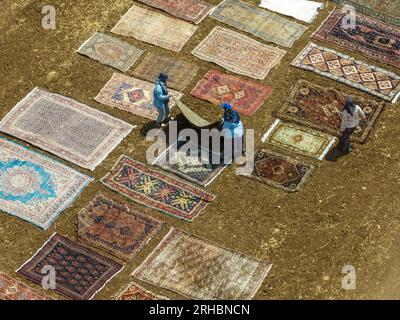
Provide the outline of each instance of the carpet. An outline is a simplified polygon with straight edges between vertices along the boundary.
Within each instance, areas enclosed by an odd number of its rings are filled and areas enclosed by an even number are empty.
[[[278,112],[277,116],[282,119],[296,122],[310,127],[340,137],[341,116],[347,96],[351,94],[344,92],[340,92],[335,88],[322,86],[303,80],[299,80],[292,89],[286,102]],[[353,134],[352,139],[358,142],[363,143],[372,129],[374,124],[379,116],[385,105],[385,101],[378,101],[374,99],[367,99],[359,95],[352,94],[355,103],[361,107],[366,116],[366,120],[361,120],[359,126]]]
[[[115,300],[121,300],[125,301],[130,300],[169,300],[168,298],[158,295],[154,294],[154,293],[147,290],[134,282],[131,282],[131,283],[127,285],[125,289],[120,293],[117,296]]]
[[[307,27],[293,22],[278,15],[256,7],[245,3],[239,0],[225,0],[211,13],[211,17],[228,25],[258,37],[265,41],[274,43],[286,47],[292,47],[295,41],[303,34]]]
[[[269,271],[272,265],[265,262],[256,260],[239,253],[224,248],[218,245],[180,230],[172,228],[168,234],[144,262],[131,275],[141,280],[173,291],[190,298],[202,300],[245,300],[252,299]]]
[[[278,119],[273,124],[263,137],[261,142],[266,142],[270,144],[290,150],[302,155],[315,158],[319,160],[323,160],[325,156],[337,140],[336,138],[324,133],[312,130],[308,128],[299,126],[295,124],[284,122]]]
[[[177,108],[179,108],[185,118],[194,126],[198,128],[204,128],[212,126],[214,123],[208,121],[201,117],[191,109],[180,101],[181,100],[175,100]]]
[[[215,63],[230,71],[256,79],[264,79],[272,68],[275,67],[286,53],[286,51],[275,47],[263,44],[251,38],[232,30],[217,26],[212,31],[192,52],[193,55],[203,60]]]
[[[341,8],[336,8],[329,16],[312,37],[318,40],[328,42],[348,50],[362,54],[369,58],[374,59],[380,62],[392,65],[396,67],[400,67],[400,27],[388,24],[356,12],[356,29],[344,28],[343,22],[347,20],[347,12],[343,13]]]
[[[36,88],[13,108],[0,123],[0,131],[4,132],[27,142],[51,153],[63,159],[82,167],[93,171],[122,140],[126,136],[131,132],[133,126],[106,113],[97,110],[70,98]]]
[[[125,72],[134,64],[144,51],[130,44],[115,37],[97,31],[93,36],[84,43],[77,51],[79,53],[106,65],[110,66],[119,70]]]
[[[206,100],[219,106],[223,102],[230,103],[236,111],[245,115],[250,116],[254,114],[270,95],[272,92],[272,88],[234,76],[222,73],[215,70],[211,70],[198,82],[196,86],[191,92],[192,95],[200,99]]]
[[[115,73],[110,80],[95,98],[97,102],[129,112],[152,120],[156,120],[158,113],[157,109],[153,104],[153,96],[154,84],[120,74]],[[171,89],[167,91],[172,95],[178,99],[181,98],[182,94],[174,90]],[[175,103],[172,98],[169,105],[171,109]]]
[[[172,145],[153,162],[153,164],[165,170],[185,179],[203,186],[209,185],[226,167],[223,156],[195,143],[183,141],[178,139],[176,143]]]
[[[142,41],[174,51],[179,52],[194,33],[196,31],[197,27],[187,22],[180,20],[134,5],[133,5],[131,9],[126,13],[111,31],[116,34],[128,37],[132,37],[138,40]]]
[[[16,280],[13,278],[2,272],[0,272],[0,300],[16,300],[20,301],[37,300],[56,300],[51,297],[43,294],[37,290],[36,290],[21,282]]]
[[[202,212],[210,202],[214,200],[215,196],[182,180],[150,167],[123,155],[119,159],[112,170],[112,172],[103,178],[101,182],[113,190],[122,194],[134,201],[148,207],[153,208],[167,214],[190,222]]]
[[[292,192],[299,191],[303,186],[306,181],[315,169],[314,165],[307,164],[303,162],[295,160],[280,154],[271,151],[263,150],[257,150],[255,153],[254,166],[253,171],[242,175],[244,175],[261,182],[284,190],[288,192]]]
[[[308,70],[366,92],[391,102],[395,103],[400,95],[400,76],[380,68],[368,65],[336,51],[319,46],[310,42],[291,64],[302,69]]]
[[[138,67],[134,70],[133,75],[137,77],[154,83],[161,72],[168,74],[168,87],[182,91],[189,85],[198,72],[199,68],[195,65],[172,57],[160,55],[153,53],[149,53],[142,61]]]
[[[101,249],[112,255],[126,261],[131,261],[153,236],[155,236],[161,229],[163,224],[162,222],[147,215],[140,213],[123,203],[114,201],[103,194],[98,193],[88,206],[85,207],[78,215],[78,230],[79,240]]]
[[[41,285],[43,277],[42,270],[44,266],[51,266],[55,268],[56,274],[56,287],[54,291],[68,298],[75,300],[89,300],[99,291],[104,287],[106,283],[112,279],[124,267],[110,259],[99,254],[72,241],[67,238],[56,233],[39,249],[35,255],[17,270],[18,273],[36,284]]]
[[[0,210],[32,223],[43,229],[47,229],[61,213],[61,212],[67,208],[93,179],[46,156],[31,150],[4,138],[0,138]]]
[[[202,1],[198,0],[137,0],[146,4],[169,13],[170,14],[182,19],[198,24],[206,17],[208,16],[209,12],[213,9],[212,5]]]

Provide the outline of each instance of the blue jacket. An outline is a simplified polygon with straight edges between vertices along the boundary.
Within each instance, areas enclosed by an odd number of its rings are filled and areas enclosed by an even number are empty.
[[[158,109],[162,109],[166,107],[168,107],[169,99],[168,90],[165,84],[157,79],[153,93],[153,102],[154,106]]]

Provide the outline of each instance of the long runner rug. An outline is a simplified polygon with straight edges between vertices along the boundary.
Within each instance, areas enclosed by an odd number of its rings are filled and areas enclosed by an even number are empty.
[[[364,91],[393,103],[396,102],[400,95],[400,76],[380,68],[366,64],[334,50],[319,46],[313,43],[309,43],[291,64],[302,69],[308,70],[358,89]]]
[[[106,113],[97,110],[67,97],[36,88],[13,108],[0,123],[0,131],[4,132],[54,154],[63,159],[89,170],[94,170],[121,141],[126,136],[131,132],[133,126]]]
[[[32,223],[43,229],[47,229],[61,213],[65,209],[72,203],[83,190],[93,179],[46,156],[3,138],[0,138],[0,210]]]
[[[272,68],[275,67],[286,53],[286,51],[275,47],[263,44],[251,38],[237,32],[217,26],[212,31],[193,51],[192,54],[203,60],[215,63],[225,68],[230,71],[256,79],[264,79]]]
[[[96,101],[105,105],[123,110],[152,120],[156,120],[158,113],[157,109],[153,104],[153,96],[154,84],[120,74],[115,73],[105,86],[95,98]],[[170,89],[168,93],[178,99],[182,98],[182,94],[177,91]],[[169,104],[171,109],[175,104],[172,98]]]
[[[249,116],[253,115],[269,96],[272,92],[272,88],[231,75],[222,73],[215,70],[211,70],[198,82],[195,88],[191,91],[191,95],[201,99],[206,100],[214,104],[219,105],[223,102],[230,103],[236,111]]]
[[[154,293],[146,289],[134,282],[131,282],[124,288],[122,292],[118,294],[115,300],[120,300],[124,301],[131,300],[169,300],[169,299],[163,296],[157,295]]]
[[[326,155],[337,140],[336,138],[324,133],[290,123],[280,121],[282,120],[277,119],[270,128],[263,136],[262,141],[283,148],[290,150],[302,155],[315,158],[322,161]]]
[[[275,14],[245,3],[239,0],[225,0],[212,12],[210,16],[215,19],[238,29],[247,32],[264,40],[270,42],[286,47],[292,47],[295,41],[303,34],[307,27],[293,22]]]
[[[336,8],[329,16],[312,37],[315,39],[331,43],[348,50],[360,53],[368,57],[383,63],[390,64],[400,68],[400,27],[388,24],[357,12],[355,17],[357,22],[354,28],[348,28],[344,23],[348,17],[347,13],[342,11],[342,8]]]
[[[339,137],[340,135],[341,116],[348,94],[345,92],[338,92],[335,88],[323,87],[305,80],[299,80],[292,89],[286,102],[278,112],[277,116],[282,119],[296,122]],[[361,107],[366,116],[366,120],[361,120],[358,127],[352,136],[352,139],[358,142],[363,143],[372,129],[374,124],[379,116],[385,105],[385,101],[378,101],[374,99],[367,99],[359,95],[352,95],[355,103]]]
[[[143,281],[168,289],[193,299],[210,300],[241,300],[252,299],[261,285],[272,265],[224,248],[211,242],[177,229],[172,228],[167,235],[148,258],[134,271],[132,275]]]
[[[100,181],[113,190],[126,196],[132,200],[141,204],[158,210],[162,212],[190,222],[202,212],[210,202],[214,200],[215,196],[182,180],[145,165],[124,155],[119,158],[112,171]]]
[[[154,11],[148,10],[139,6],[133,5],[131,9],[126,13],[112,30],[113,33],[120,35],[134,38],[172,51],[179,52],[194,33],[196,31],[197,27],[187,22],[166,16]]]

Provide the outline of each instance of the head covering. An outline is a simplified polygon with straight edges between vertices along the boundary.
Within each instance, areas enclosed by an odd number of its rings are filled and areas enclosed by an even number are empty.
[[[352,117],[355,111],[355,104],[353,100],[352,96],[348,96],[346,100],[345,106],[344,110],[345,109]]]
[[[232,110],[232,106],[228,103],[222,103],[221,106],[225,111]]]
[[[168,79],[168,75],[166,73],[162,72],[162,74],[161,72],[158,78],[159,81],[166,83]]]

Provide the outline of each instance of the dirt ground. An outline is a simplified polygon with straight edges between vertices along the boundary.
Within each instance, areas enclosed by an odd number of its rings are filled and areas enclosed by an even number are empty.
[[[388,104],[365,144],[356,146],[353,153],[334,162],[330,161],[314,162],[319,167],[300,192],[292,194],[235,175],[234,166],[226,170],[207,188],[218,197],[194,223],[184,222],[132,203],[133,207],[167,222],[167,227],[97,295],[95,299],[109,299],[124,285],[130,281],[130,274],[148,255],[172,226],[180,228],[256,258],[273,263],[273,267],[257,294],[255,299],[333,299],[400,298],[399,237],[400,226],[399,222],[400,138],[398,132],[400,103],[394,105]],[[85,172],[98,179],[107,174],[119,156],[125,153],[138,160],[145,161],[146,143],[141,129],[148,123],[146,119],[96,103],[93,99],[112,75],[114,70],[75,53],[76,49],[97,30],[109,32],[119,19],[132,5],[134,1],[80,0],[3,0],[0,15],[0,118],[4,117],[14,105],[36,86],[69,96],[138,126],[93,173]],[[77,239],[76,213],[86,205],[99,190],[124,200],[96,181],[90,184],[73,205],[63,212],[49,230],[43,231],[28,223],[6,214],[0,214],[0,269],[22,280],[15,272],[55,232]],[[262,82],[274,88],[273,94],[253,117],[242,117],[246,128],[255,128],[257,144],[261,145],[260,138],[273,121],[272,113],[281,106],[291,87],[299,79],[303,78],[351,92],[356,92],[348,87],[310,72],[290,67],[290,63],[310,40],[311,35],[335,6],[326,0],[327,5],[316,20],[288,52],[282,61]],[[185,91],[184,101],[207,119],[214,120],[221,116],[219,108],[190,96],[190,90],[210,68],[224,70],[216,65],[196,59],[190,52],[216,25],[224,25],[207,17],[181,52],[175,53],[132,39],[125,40],[149,51],[172,55],[197,64],[202,69]],[[57,30],[45,30],[41,27],[42,7],[49,4],[57,8]],[[347,291],[341,288],[342,266],[352,264],[357,271],[357,288]],[[173,293],[142,283],[147,288],[171,298],[183,298]],[[361,56],[333,46],[326,45],[367,62],[375,62]],[[376,63],[381,67],[400,73],[398,69]],[[206,0],[217,5],[220,0]],[[130,74],[139,61],[126,74]],[[256,0],[246,1],[256,4]]]

